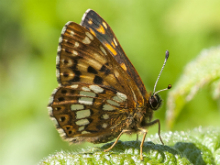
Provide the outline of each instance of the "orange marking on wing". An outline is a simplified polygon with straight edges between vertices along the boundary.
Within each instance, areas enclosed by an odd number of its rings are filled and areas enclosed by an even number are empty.
[[[125,64],[123,63],[121,63],[120,65],[126,72],[127,70],[127,68]]]
[[[105,34],[105,30],[101,24],[100,27],[96,29],[97,31],[103,34]]]
[[[107,48],[113,55],[117,55],[117,53],[113,47],[107,43],[104,43]]]
[[[91,25],[93,23],[91,19],[89,19],[88,23]]]
[[[111,42],[111,45],[115,48],[116,47],[114,43],[115,42]]]
[[[95,32],[90,28],[89,27],[89,31],[95,36],[96,36]]]

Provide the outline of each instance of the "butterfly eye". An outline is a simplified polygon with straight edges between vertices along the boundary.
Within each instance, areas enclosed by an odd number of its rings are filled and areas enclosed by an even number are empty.
[[[156,95],[152,95],[149,100],[149,103],[151,107],[153,110],[157,110],[161,105],[162,101],[160,97],[158,96],[160,95],[154,94]]]

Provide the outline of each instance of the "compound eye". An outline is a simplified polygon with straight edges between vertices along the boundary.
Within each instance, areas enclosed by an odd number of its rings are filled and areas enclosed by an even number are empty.
[[[155,94],[157,95],[152,95],[149,100],[149,103],[151,107],[153,110],[157,110],[161,105],[162,100],[161,99],[159,96],[160,95]]]

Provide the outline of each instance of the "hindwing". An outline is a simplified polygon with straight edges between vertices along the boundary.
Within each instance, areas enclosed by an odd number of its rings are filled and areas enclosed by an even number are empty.
[[[70,86],[60,87],[56,89],[51,97],[51,102],[49,105],[50,115],[52,119],[56,122],[56,126],[62,137],[67,140],[71,142],[77,143],[78,142],[87,141],[95,143],[106,142],[116,137],[122,131],[121,129],[125,127],[125,122],[129,113],[128,108],[128,101],[126,95],[115,90],[101,85],[87,84],[82,83]]]

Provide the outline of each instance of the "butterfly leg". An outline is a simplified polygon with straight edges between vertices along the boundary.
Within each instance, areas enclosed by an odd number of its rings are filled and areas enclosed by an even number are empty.
[[[147,126],[150,126],[155,124],[158,123],[158,135],[160,140],[163,145],[164,145],[164,144],[161,137],[160,132],[160,120],[158,119],[155,120],[147,124]]]
[[[144,142],[145,140],[145,138],[147,134],[147,130],[145,129],[140,129],[141,132],[144,133],[143,138],[140,145],[140,159],[143,160],[143,154],[142,156]],[[160,140],[163,145],[164,145],[164,144],[161,137],[160,132],[160,121],[161,120],[157,119],[153,121],[149,123],[148,122],[146,126],[151,126],[157,123],[158,123],[158,135]]]
[[[123,130],[119,135],[115,141],[112,145],[112,146],[105,150],[103,151],[106,152],[110,150],[115,146],[119,139],[122,134],[126,132],[129,132],[131,130]]]
[[[143,137],[143,138],[140,145],[140,159],[143,160],[143,154],[142,156],[143,151],[143,147],[146,135],[147,135],[147,130],[143,130],[145,131]]]

